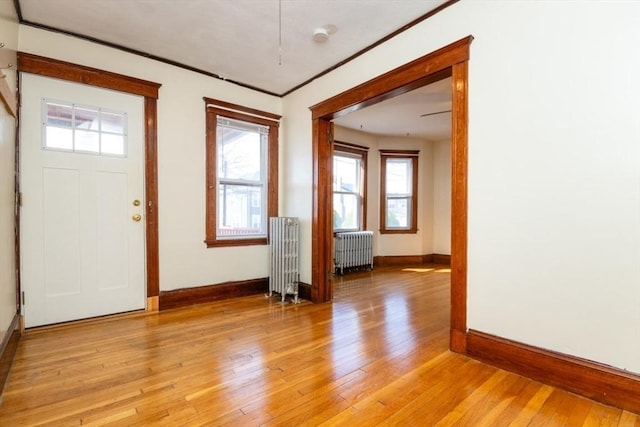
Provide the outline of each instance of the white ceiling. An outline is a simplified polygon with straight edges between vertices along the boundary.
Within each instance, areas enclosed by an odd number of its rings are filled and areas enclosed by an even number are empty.
[[[378,135],[418,137],[432,141],[440,141],[450,139],[451,133],[451,78],[446,78],[430,85],[404,94],[333,120],[337,125]]]
[[[447,0],[127,0],[18,0],[22,23],[54,29],[92,39],[181,65],[275,95],[283,95],[447,2]],[[400,134],[435,138],[421,129],[441,126],[433,124],[447,114],[411,123],[409,118],[441,108],[421,103],[444,102],[442,94],[421,92],[390,101],[395,103],[392,111],[385,114],[386,120],[367,120],[366,112],[371,111],[378,116],[382,107],[374,106],[338,121],[341,125],[363,129],[373,133]],[[323,44],[313,41],[313,31],[319,28],[335,30]],[[391,120],[390,113],[397,116]]]

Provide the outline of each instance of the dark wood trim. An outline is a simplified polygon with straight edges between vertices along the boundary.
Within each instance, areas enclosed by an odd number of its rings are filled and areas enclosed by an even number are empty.
[[[159,310],[164,310],[215,301],[269,292],[269,278],[259,278],[250,280],[230,282],[199,287],[193,287],[160,292]]]
[[[372,44],[359,51],[347,58],[296,86],[282,94],[283,97],[291,93],[317,79],[361,56],[367,52],[382,44],[403,32],[424,21],[459,1],[460,0],[450,0],[412,21]]]
[[[299,298],[311,301],[311,285],[306,283],[300,282],[298,285],[298,294]]]
[[[21,335],[19,325],[19,315],[16,313],[5,334],[0,345],[0,402],[5,383],[9,375]]]
[[[334,154],[337,152],[348,153],[360,156],[361,160],[361,171],[360,188],[361,190],[360,195],[362,199],[360,217],[360,230],[367,230],[367,205],[368,201],[367,197],[368,177],[368,153],[369,147],[367,147],[340,141],[333,141],[333,148]]]
[[[332,287],[329,280],[333,265],[333,222],[331,213],[333,212],[332,187],[333,146],[332,141],[333,125],[329,120],[316,118],[312,120],[313,183],[312,212],[312,266],[311,301],[315,303],[326,302],[332,300]]]
[[[161,84],[98,69],[44,57],[22,52],[18,52],[18,71],[66,80],[89,85],[152,98],[158,98],[158,92]]]
[[[466,344],[468,355],[475,358],[498,367],[583,396],[636,413],[640,413],[640,375],[635,375],[625,371],[590,361],[542,349],[495,336],[476,331],[470,330],[467,335]]]
[[[268,237],[224,239],[217,239],[217,117],[222,116],[253,123],[257,123],[269,127],[268,151],[267,166],[268,170],[267,183],[267,218],[278,216],[278,170],[279,136],[279,121],[280,116],[210,98],[202,97],[205,102],[206,128],[205,142],[206,146],[205,170],[206,188],[205,238],[204,242],[209,248],[218,247],[261,245],[268,244]],[[211,105],[223,104],[232,109],[218,108]]]
[[[409,265],[424,264],[432,262],[432,259],[430,255],[398,255],[396,256],[374,256],[373,263],[374,261],[374,267],[390,266]]]
[[[337,151],[341,151],[352,152],[356,154],[360,154],[363,152],[368,152],[370,148],[369,147],[351,143],[347,142],[334,140],[334,148]]]
[[[418,230],[417,226],[418,218],[418,192],[419,150],[392,150],[380,149],[380,196],[379,228],[380,234],[416,234]],[[386,202],[387,198],[386,189],[386,170],[387,160],[396,158],[405,158],[411,160],[412,172],[411,218],[410,228],[405,229],[397,229],[387,228],[386,220],[387,214],[387,206]]]
[[[158,296],[159,292],[158,193],[157,162],[157,101],[160,84],[84,66],[30,54],[18,52],[18,71],[80,83],[145,97],[144,111],[145,117],[145,181],[146,213],[145,217],[146,241],[146,270],[147,277],[146,290],[147,298]]]
[[[410,265],[421,264],[433,264],[450,265],[450,255],[432,254],[426,254],[424,255],[408,255],[386,256],[374,256],[374,266],[378,267],[385,266]]]
[[[439,254],[433,254],[431,255],[432,259],[431,262],[436,263],[434,264],[450,265],[451,263],[451,255]]]
[[[469,59],[472,36],[468,36],[451,44],[310,107],[312,113],[313,163],[312,258],[312,302],[330,301],[331,287],[328,274],[331,268],[331,252],[332,230],[326,223],[330,217],[326,212],[333,212],[328,197],[331,186],[331,169],[328,163],[332,155],[328,129],[334,118],[445,78],[452,75],[452,110],[452,187],[451,308],[450,348],[457,352],[465,352],[466,317],[467,219],[467,145],[468,101],[467,90],[468,80],[467,63]]]
[[[452,70],[451,88],[452,94],[452,132],[451,155],[451,172],[452,176],[451,195],[451,306],[450,325],[452,333],[451,338],[451,351],[465,353],[464,340],[455,339],[453,331],[457,331],[456,336],[464,336],[467,329],[467,222],[468,198],[467,175],[468,153],[468,62],[464,61],[453,65]]]
[[[159,216],[157,156],[157,99],[152,97],[145,97],[145,188],[146,210],[146,264],[147,286],[147,298],[151,297],[155,297],[159,295],[159,226],[158,222]]]
[[[221,109],[236,111],[242,113],[265,118],[270,119],[277,122],[281,119],[281,116],[276,114],[243,106],[212,98],[204,97],[203,98],[207,106],[212,105]]]
[[[312,111],[312,118],[320,118],[333,119],[405,93],[451,76],[451,67],[456,64],[467,61],[469,57],[469,47],[473,39],[472,35],[462,39],[406,64],[315,105],[310,107]]]

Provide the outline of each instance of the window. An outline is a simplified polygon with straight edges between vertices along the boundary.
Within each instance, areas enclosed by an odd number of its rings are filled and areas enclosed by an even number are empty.
[[[380,150],[381,158],[381,175],[380,232],[390,234],[417,233],[417,192],[418,158],[419,151],[407,150]]]
[[[267,244],[268,228],[268,217],[277,216],[277,180],[278,124],[279,116],[204,97],[206,108],[206,243],[208,247]]]
[[[333,225],[334,231],[357,231],[366,229],[366,183],[367,147],[335,141],[334,145],[333,168]]]
[[[43,149],[100,155],[126,157],[127,132],[127,113],[106,110],[98,107],[82,106],[68,102],[43,99],[42,105],[43,123]]]

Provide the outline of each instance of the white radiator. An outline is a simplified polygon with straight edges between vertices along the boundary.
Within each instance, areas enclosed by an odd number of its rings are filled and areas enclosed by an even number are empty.
[[[269,219],[270,235],[269,249],[270,259],[269,288],[269,295],[272,296],[274,292],[280,294],[282,302],[284,303],[286,295],[293,295],[294,299],[294,303],[298,303],[299,265],[299,219],[291,217],[273,217]]]
[[[358,231],[356,232],[337,232],[334,239],[334,261],[336,273],[344,274],[344,269],[359,267],[368,267],[373,270],[373,231]]]

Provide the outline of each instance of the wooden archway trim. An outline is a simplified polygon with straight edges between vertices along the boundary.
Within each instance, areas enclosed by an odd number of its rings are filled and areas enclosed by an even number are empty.
[[[310,107],[312,114],[313,186],[312,227],[312,273],[311,300],[316,303],[331,301],[332,293],[330,280],[332,223],[331,219],[332,205],[330,186],[332,170],[332,119],[377,103],[450,76],[452,77],[452,145],[451,250],[451,315],[450,350],[462,353],[466,352],[467,310],[467,185],[468,63],[473,36],[468,36],[415,60]]]
[[[159,307],[159,246],[158,223],[158,190],[157,167],[157,99],[161,84],[119,74],[67,62],[45,57],[19,52],[18,57],[18,71],[94,86],[144,97],[145,133],[145,200],[146,212],[145,216],[146,226],[146,278],[147,310],[157,311]]]

